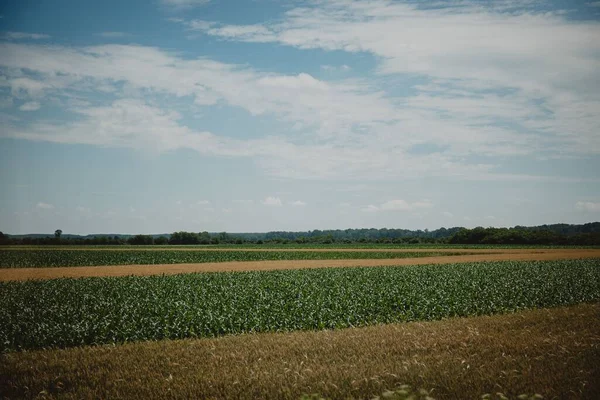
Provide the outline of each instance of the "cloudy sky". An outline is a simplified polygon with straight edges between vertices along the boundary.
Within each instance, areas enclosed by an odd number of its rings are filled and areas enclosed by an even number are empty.
[[[36,1],[5,1],[0,7],[0,230],[6,233],[52,232],[60,228],[66,233],[154,233],[178,230],[228,232],[372,227],[419,228],[532,225],[561,222],[582,223],[600,219],[600,2],[567,0],[547,1],[325,1],[226,0]]]

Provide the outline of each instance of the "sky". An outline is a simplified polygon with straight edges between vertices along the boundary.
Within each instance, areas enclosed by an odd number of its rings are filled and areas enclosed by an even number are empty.
[[[10,234],[43,233],[157,233],[178,231],[243,232],[361,228],[435,229],[441,227],[509,226],[600,221],[600,1],[541,1],[517,0],[401,1],[149,0],[113,1],[19,0],[0,3],[0,230]]]

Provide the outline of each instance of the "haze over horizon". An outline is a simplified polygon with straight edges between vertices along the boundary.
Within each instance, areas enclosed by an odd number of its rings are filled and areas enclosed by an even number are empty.
[[[45,233],[60,229],[66,234],[120,233],[307,231],[317,229],[375,228],[432,229],[456,226],[504,226],[594,222],[600,217],[600,1],[354,1],[268,1],[173,0],[106,2],[56,0],[52,2],[6,2],[0,8],[0,230],[9,234]]]

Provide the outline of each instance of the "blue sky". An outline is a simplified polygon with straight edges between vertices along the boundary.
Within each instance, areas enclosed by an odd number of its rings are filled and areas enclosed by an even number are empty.
[[[374,227],[425,229],[454,226],[507,226],[600,221],[600,2],[590,1],[319,1],[272,1],[166,0],[144,1],[54,1],[3,1],[0,12],[0,231],[16,234],[62,230],[66,233],[155,233],[179,230],[244,232]]]

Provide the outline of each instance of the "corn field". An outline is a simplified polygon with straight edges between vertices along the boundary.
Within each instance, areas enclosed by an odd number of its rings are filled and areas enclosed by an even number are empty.
[[[436,320],[449,317],[506,313],[528,308],[552,307],[600,300],[600,259],[535,262],[496,262],[404,267],[350,268],[257,272],[193,274],[168,276],[67,279],[0,283],[0,341],[2,351],[150,340],[216,336],[252,332],[328,329],[404,321]]]

